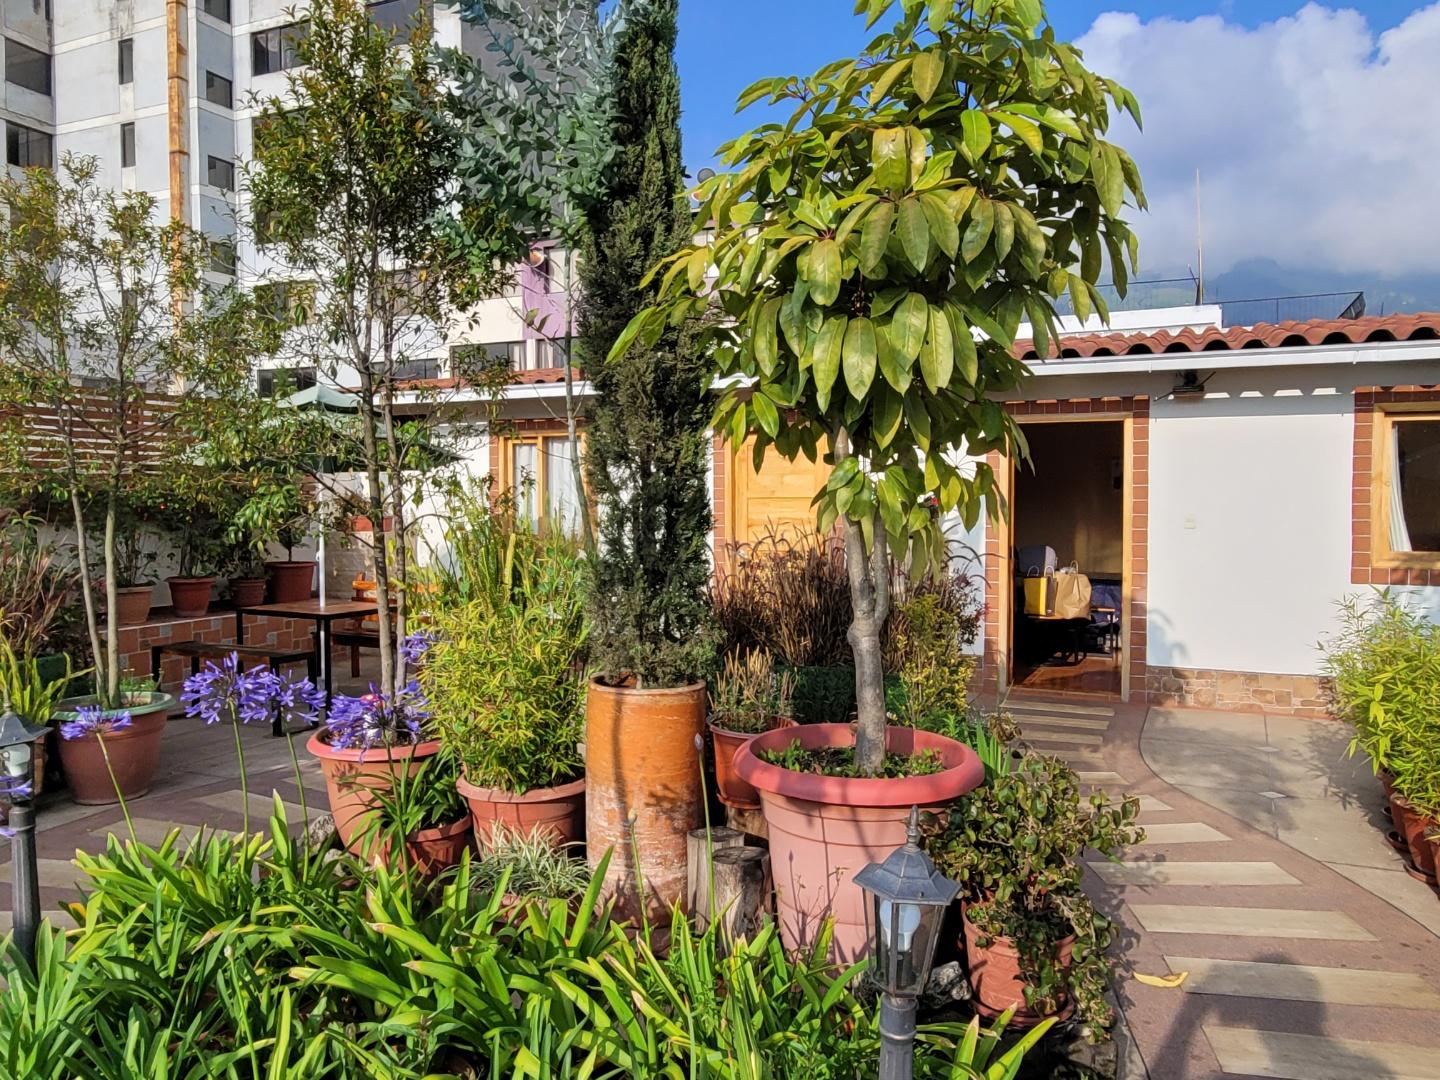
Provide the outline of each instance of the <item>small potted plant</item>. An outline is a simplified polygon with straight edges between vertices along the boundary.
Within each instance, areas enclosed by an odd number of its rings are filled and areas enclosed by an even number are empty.
[[[184,618],[199,618],[208,614],[218,566],[225,552],[224,527],[212,514],[196,507],[193,513],[171,515],[170,533],[176,541],[177,573],[166,579],[171,595],[171,607],[176,616]]]
[[[265,599],[268,584],[263,556],[247,541],[238,543],[230,542],[226,564],[229,598],[232,606],[238,610],[263,604]]]
[[[116,608],[114,615],[119,626],[141,625],[147,621],[152,610],[155,581],[151,569],[158,560],[158,552],[152,543],[153,533],[133,511],[122,511],[115,535]],[[91,548],[98,553],[101,547],[98,543]]]
[[[57,701],[54,715],[61,736],[58,745],[60,760],[74,800],[83,805],[103,805],[144,795],[150,789],[158,770],[160,745],[174,696],[156,691],[154,680],[130,675],[121,678],[116,702],[107,708],[95,694],[68,698]]]
[[[591,882],[590,868],[574,852],[584,855],[578,844],[573,848],[557,847],[550,836],[542,830],[525,833],[496,823],[487,844],[471,865],[471,880],[475,891],[487,894],[500,890],[506,906],[515,907],[537,901],[559,900],[574,905],[583,896]]]
[[[1099,796],[1082,799],[1074,772],[1052,757],[1027,756],[1005,773],[997,775],[927,823],[925,847],[943,874],[962,885],[963,935],[975,1006],[982,1016],[993,1017],[1015,1008],[1014,1024],[1031,1027],[1048,1016],[1078,1014],[1096,1036],[1114,1021],[1105,995],[1109,975],[1105,951],[1114,935],[1109,921],[1095,910],[1082,888],[1082,854],[1087,848],[1109,857],[1142,840],[1144,831],[1133,825],[1140,805],[1133,796],[1114,806]]]
[[[728,805],[741,809],[759,809],[761,804],[758,792],[735,773],[734,758],[740,747],[761,733],[775,728],[793,726],[791,706],[795,676],[791,670],[776,673],[773,655],[757,648],[744,653],[727,653],[721,672],[710,691],[710,712],[708,727],[713,740],[716,784],[720,799]]]
[[[315,517],[316,507],[300,483],[293,478],[268,478],[258,483],[254,492],[235,513],[226,537],[233,543],[246,545],[262,560],[273,542],[286,548],[287,559],[263,561],[270,578],[270,599],[274,602],[294,602],[311,599],[317,563],[312,560],[295,560],[294,550],[307,533]]]

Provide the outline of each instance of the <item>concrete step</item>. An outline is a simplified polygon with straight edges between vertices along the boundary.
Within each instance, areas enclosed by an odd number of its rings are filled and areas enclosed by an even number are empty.
[[[1439,1074],[1435,1049],[1405,1045],[1205,1024],[1203,1032],[1224,1073],[1292,1080],[1434,1080]]]
[[[1230,838],[1208,824],[1192,822],[1145,824],[1146,838],[1140,843],[1145,846],[1202,843],[1228,842]]]
[[[1087,863],[1101,879],[1110,885],[1159,886],[1171,885],[1192,886],[1239,886],[1300,885],[1300,881],[1271,861],[1227,861],[1223,862],[1183,861],[1122,860],[1117,862],[1095,858]]]
[[[1375,937],[1342,911],[1277,908],[1226,907],[1204,905],[1133,904],[1129,907],[1143,928],[1152,933],[1347,941],[1375,941]]]
[[[1313,1002],[1337,1005],[1383,1006],[1440,1011],[1440,995],[1419,976],[1412,973],[1280,963],[1271,963],[1165,955],[1172,972],[1189,972],[1182,988],[1188,993]]]

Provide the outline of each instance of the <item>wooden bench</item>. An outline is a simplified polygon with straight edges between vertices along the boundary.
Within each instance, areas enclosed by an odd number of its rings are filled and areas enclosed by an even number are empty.
[[[174,643],[164,643],[153,645],[151,650],[152,662],[151,672],[158,688],[161,683],[163,658],[166,654],[190,658],[192,675],[199,673],[201,659],[221,659],[233,653],[239,658],[265,662],[274,672],[284,665],[302,662],[306,664],[308,676],[313,683],[317,676],[316,655],[312,650],[284,649],[260,645],[243,645],[194,641]],[[272,728],[272,734],[278,738],[286,733],[281,719],[277,716]]]
[[[331,639],[333,644],[350,647],[351,678],[360,678],[360,649],[365,648],[379,650],[379,629],[357,628],[332,631]]]

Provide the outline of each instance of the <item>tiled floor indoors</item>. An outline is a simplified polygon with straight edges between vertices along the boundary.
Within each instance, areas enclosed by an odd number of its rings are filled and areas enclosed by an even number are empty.
[[[1440,1068],[1440,898],[1405,875],[1382,835],[1379,789],[1362,764],[1342,758],[1347,736],[1335,723],[1268,716],[1106,705],[1093,698],[1046,699],[1028,692],[1007,702],[1034,747],[1066,758],[1091,788],[1139,793],[1147,841],[1117,862],[1091,860],[1086,884],[1121,927],[1116,988],[1133,1044],[1125,1077],[1173,1080],[1264,1077],[1308,1080],[1435,1080]],[[164,742],[161,778],[152,792],[131,805],[138,834],[155,843],[174,825],[190,836],[201,826],[238,830],[242,820],[234,746],[228,730],[176,718]],[[42,802],[38,817],[43,902],[50,911],[74,894],[74,851],[102,849],[107,834],[125,829],[117,808],[79,808],[61,793]],[[323,809],[325,791],[318,770],[297,738],[298,786],[287,740],[271,738],[267,730],[244,729],[253,816],[268,815],[273,790],[298,824],[302,801]],[[0,915],[8,925],[10,868],[8,845],[0,846]],[[1178,988],[1148,986],[1132,976],[1188,973]]]

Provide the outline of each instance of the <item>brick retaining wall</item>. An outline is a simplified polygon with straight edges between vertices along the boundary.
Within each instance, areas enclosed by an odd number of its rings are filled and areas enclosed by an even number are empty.
[[[162,610],[143,625],[121,627],[119,637],[119,647],[122,670],[148,677],[151,669],[151,649],[156,644],[196,641],[222,643],[235,641],[236,622],[234,612],[217,611],[199,618],[178,618]],[[286,651],[311,649],[313,622],[283,618],[247,616],[245,622],[245,644],[272,646]],[[169,692],[178,692],[180,681],[190,673],[190,660],[170,655],[163,660],[162,688]]]

